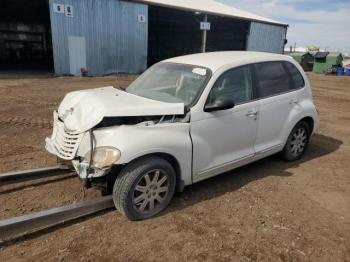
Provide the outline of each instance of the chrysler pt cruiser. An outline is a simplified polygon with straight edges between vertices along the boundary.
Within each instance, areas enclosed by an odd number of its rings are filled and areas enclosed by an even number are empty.
[[[310,137],[318,127],[318,116],[312,97],[311,89],[307,78],[301,67],[289,56],[255,52],[214,52],[173,58],[154,65],[137,78],[125,91],[111,87],[107,87],[78,91],[67,94],[54,115],[54,125],[52,137],[46,139],[46,150],[64,160],[71,160],[78,175],[87,187],[98,187],[106,194],[112,194],[116,208],[130,220],[141,220],[156,215],[168,206],[176,190],[181,191],[186,186],[258,160],[277,153],[289,162],[300,159],[306,151]]]

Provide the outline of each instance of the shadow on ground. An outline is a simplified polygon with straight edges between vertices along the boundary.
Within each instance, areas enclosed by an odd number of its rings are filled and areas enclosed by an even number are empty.
[[[248,184],[253,181],[255,181],[270,176],[288,177],[294,174],[286,170],[297,167],[301,164],[321,157],[332,153],[338,150],[343,143],[343,142],[332,137],[316,134],[312,138],[305,154],[301,160],[294,162],[287,162],[280,159],[275,155],[237,169],[225,173],[220,175],[200,182],[192,185],[185,188],[184,192],[176,196],[173,200],[171,207],[164,213],[172,212],[195,204],[204,201],[215,198],[226,193],[235,191]],[[180,201],[184,199],[187,201]]]

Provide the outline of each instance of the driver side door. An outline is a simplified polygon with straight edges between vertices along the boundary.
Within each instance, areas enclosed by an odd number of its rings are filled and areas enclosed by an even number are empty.
[[[210,103],[220,96],[233,98],[235,105],[233,108],[219,111],[207,112],[203,109],[200,117],[191,121],[191,134],[193,145],[193,180],[196,182],[216,175],[227,171],[252,161],[255,152],[254,147],[258,129],[259,107],[259,102],[254,100],[254,92],[251,66],[247,65],[231,69],[223,73],[214,84],[207,99],[207,104]]]

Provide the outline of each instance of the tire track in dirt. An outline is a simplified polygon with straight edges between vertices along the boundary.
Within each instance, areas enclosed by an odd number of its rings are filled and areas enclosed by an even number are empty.
[[[53,107],[57,107],[58,103],[52,102],[48,102],[37,100],[28,99],[21,97],[17,97],[5,95],[3,95],[2,98],[10,100],[12,100],[24,103],[36,104],[40,105]]]
[[[29,127],[33,128],[33,127],[49,129],[52,128],[53,124],[52,125],[52,120],[48,119],[38,119],[32,118],[16,117],[13,117],[5,119],[0,119],[0,126],[7,125],[5,126],[14,127],[18,127],[22,126],[25,127]]]

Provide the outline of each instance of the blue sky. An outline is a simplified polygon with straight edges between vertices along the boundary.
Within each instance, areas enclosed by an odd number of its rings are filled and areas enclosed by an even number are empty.
[[[324,49],[335,51],[341,51],[345,53],[350,53],[350,0],[262,0],[220,0],[220,2],[232,5],[235,7],[273,19],[290,25],[287,36],[288,40],[288,46],[297,43],[297,46],[317,45]]]
[[[278,1],[280,2],[287,5],[293,6],[295,9],[304,11],[323,10],[337,10],[342,7],[346,6],[346,4],[349,4],[349,1],[331,0],[308,0],[304,1],[292,0],[287,0],[283,1]]]

